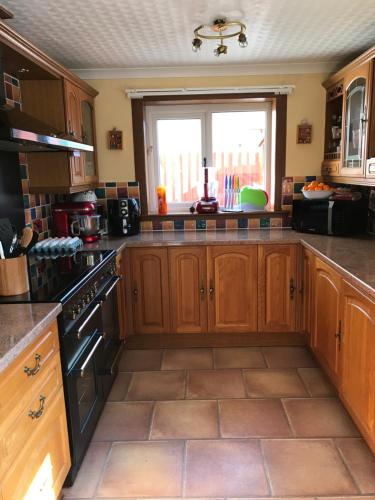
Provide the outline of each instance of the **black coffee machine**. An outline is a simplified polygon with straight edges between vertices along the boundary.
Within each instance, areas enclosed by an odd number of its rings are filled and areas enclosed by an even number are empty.
[[[118,199],[107,199],[108,220],[109,230],[110,234],[118,236],[128,236],[138,234],[140,230],[140,209],[137,200],[134,198],[122,198]]]

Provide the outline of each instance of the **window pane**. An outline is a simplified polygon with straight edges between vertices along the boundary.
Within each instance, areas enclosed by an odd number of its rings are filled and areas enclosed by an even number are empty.
[[[200,196],[203,179],[202,159],[201,128],[201,119],[162,119],[157,121],[158,160],[159,168],[160,183],[167,187],[167,202],[191,202],[196,200]]]
[[[212,147],[214,172],[216,183],[216,191],[220,206],[224,205],[224,189],[225,175],[231,175],[235,174],[239,176],[240,186],[249,185],[266,190],[266,174],[264,158],[265,152],[266,111],[243,111],[239,112],[216,112],[212,114]]]

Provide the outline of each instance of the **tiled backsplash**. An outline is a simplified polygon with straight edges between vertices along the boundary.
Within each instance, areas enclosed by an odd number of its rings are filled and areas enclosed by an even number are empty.
[[[98,203],[103,205],[105,212],[107,208],[107,200],[110,199],[126,198],[129,197],[136,198],[140,205],[140,193],[139,182],[135,181],[129,181],[127,182],[99,182],[98,186],[95,190],[95,193],[98,199]]]
[[[6,102],[9,107],[12,107],[17,109],[21,109],[22,107],[21,94],[20,83],[18,79],[4,72],[4,80],[5,92]]]
[[[291,213],[292,211],[293,200],[298,199],[302,199],[303,195],[302,190],[303,186],[314,180],[322,181],[322,178],[318,176],[295,176],[293,177],[289,176],[287,177],[283,177],[282,182],[282,196],[281,198],[282,210],[285,210]]]
[[[24,209],[25,213],[25,224],[30,226],[40,234],[40,240],[51,236],[52,227],[51,206],[55,201],[56,197],[54,194],[29,194],[29,182],[27,160],[27,155],[20,152],[19,159],[21,173]]]

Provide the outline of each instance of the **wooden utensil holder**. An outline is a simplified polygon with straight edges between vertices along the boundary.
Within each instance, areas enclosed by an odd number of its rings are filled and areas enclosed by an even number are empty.
[[[23,294],[29,291],[29,283],[27,265],[27,259],[25,255],[14,258],[0,259],[0,296],[10,296]]]

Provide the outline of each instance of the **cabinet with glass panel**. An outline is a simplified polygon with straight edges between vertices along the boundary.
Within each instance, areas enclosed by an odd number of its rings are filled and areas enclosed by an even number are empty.
[[[324,159],[322,165],[322,175],[342,183],[373,184],[375,179],[375,146],[374,142],[375,124],[375,101],[374,68],[375,46],[354,61],[342,69],[323,84],[327,88]]]

